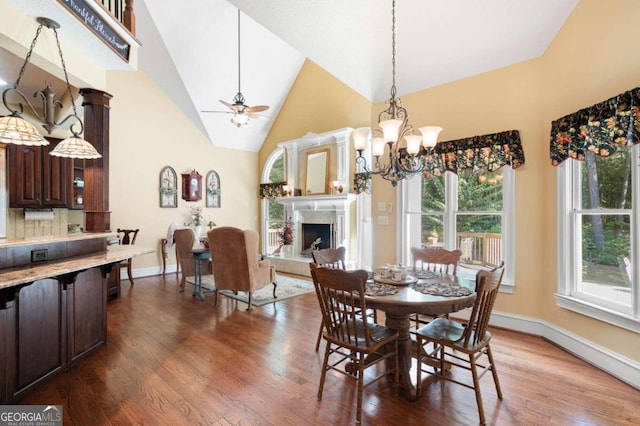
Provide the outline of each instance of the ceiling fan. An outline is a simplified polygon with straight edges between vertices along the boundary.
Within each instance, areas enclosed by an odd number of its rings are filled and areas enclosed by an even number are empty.
[[[240,41],[240,11],[238,8],[238,89],[237,93],[233,99],[233,103],[229,103],[223,100],[219,101],[230,110],[228,111],[215,111],[203,110],[202,113],[224,113],[233,114],[231,122],[238,127],[248,124],[250,118],[264,118],[268,119],[268,117],[259,113],[268,109],[270,107],[265,105],[249,106],[245,104],[245,100],[241,90]]]

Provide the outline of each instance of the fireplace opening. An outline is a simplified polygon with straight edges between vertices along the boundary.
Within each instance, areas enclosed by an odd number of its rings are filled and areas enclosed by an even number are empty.
[[[311,249],[318,249],[331,248],[334,246],[333,241],[333,226],[329,224],[303,223],[301,228],[302,232],[302,236],[301,240],[302,244],[301,249],[301,255],[308,257],[311,257]]]

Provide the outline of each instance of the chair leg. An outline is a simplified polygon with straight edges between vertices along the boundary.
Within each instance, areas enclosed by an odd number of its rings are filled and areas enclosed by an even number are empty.
[[[132,271],[132,267],[131,258],[128,262],[127,266],[127,270],[128,276],[132,286],[134,285],[134,283]]]
[[[485,418],[482,399],[480,386],[479,379],[477,372],[476,357],[472,354],[469,355],[470,364],[474,387],[479,416],[480,424],[485,425]]]
[[[248,306],[246,310],[247,311],[251,311],[253,308],[251,302],[252,304],[252,291],[248,292]]]
[[[277,282],[275,281],[271,284],[273,284],[273,298],[277,298],[276,293]]]
[[[422,355],[423,351],[422,340],[420,335],[416,335],[416,343],[417,353],[416,351],[417,367],[416,366],[417,371],[416,394],[419,397],[422,393]],[[397,352],[396,355],[397,358]]]
[[[325,348],[325,352],[322,369],[319,387],[317,395],[317,400],[320,401],[322,400],[323,389],[325,381],[326,373],[328,369],[327,367],[328,365],[330,351],[330,347],[331,343],[327,342]]]
[[[315,349],[316,353],[319,349],[319,346],[321,341],[324,327],[323,321],[321,321],[320,326],[318,333],[317,338]]]
[[[499,399],[502,400],[503,398],[500,384],[493,357],[490,345],[487,345],[486,352],[492,373],[497,394]]]
[[[362,399],[363,394],[364,382],[364,356],[361,352],[357,354],[358,372],[358,382],[357,405],[357,411],[356,424],[361,424]]]
[[[218,290],[214,290],[214,302],[213,306],[216,307],[217,307],[218,295]]]

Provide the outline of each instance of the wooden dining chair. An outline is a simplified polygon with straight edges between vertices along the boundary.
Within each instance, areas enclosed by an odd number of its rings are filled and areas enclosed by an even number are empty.
[[[315,250],[311,250],[313,262],[316,266],[326,267],[329,268],[346,270],[345,255],[346,257],[346,248],[342,246],[337,248],[330,248]],[[322,337],[323,328],[324,326],[322,321],[321,321],[317,337],[315,349],[317,353]],[[377,323],[377,311],[374,309],[370,309],[368,313],[374,323]]]
[[[435,272],[443,274],[449,274],[456,275],[458,264],[462,255],[462,250],[447,250],[443,248],[422,247],[412,247],[411,251],[413,262],[413,268],[415,273],[419,273],[421,271],[426,271]]]
[[[122,229],[118,228],[117,231],[119,242],[119,244],[124,245],[134,245],[139,231],[139,229]],[[119,274],[121,269],[126,269],[127,271],[128,279],[133,287],[134,283],[132,272],[132,258],[128,258],[128,259],[121,261],[119,265],[118,272]]]
[[[311,251],[313,262],[316,266],[346,270],[345,259],[346,251],[346,247],[339,247],[337,248],[330,248]],[[315,349],[316,353],[318,351],[321,340],[324,327],[323,321],[321,320],[316,342]]]
[[[422,385],[422,372],[435,374],[438,379],[450,381],[474,390],[481,424],[485,424],[485,418],[479,380],[483,377],[486,372],[491,371],[496,389],[498,398],[502,400],[502,393],[490,344],[491,334],[488,330],[489,321],[498,292],[504,271],[502,266],[490,271],[480,271],[476,278],[476,297],[469,320],[464,323],[445,318],[438,318],[416,331],[417,343],[417,394],[421,395]],[[460,380],[458,376],[447,369],[457,367],[471,372],[472,380]],[[425,363],[430,366],[436,366],[433,373],[423,368]],[[427,348],[428,344],[433,344],[432,348]]]
[[[457,267],[462,255],[462,250],[449,250],[438,247],[411,247],[414,273],[418,276],[422,273],[429,272],[434,272],[440,274],[457,275]],[[414,331],[423,325],[428,323],[432,318],[419,314],[415,314],[413,318],[414,322]]]
[[[361,313],[366,311],[365,288],[368,274],[365,270],[347,271],[316,266],[311,264],[311,273],[323,317],[325,331],[322,337],[327,341],[317,398],[321,402],[327,370],[332,370],[358,380],[356,424],[361,424],[362,396],[364,388],[390,374],[394,374],[394,386],[397,394],[399,379],[398,348],[398,331],[394,329],[369,322],[368,316]],[[383,372],[375,369],[374,377],[367,375],[367,383],[364,379],[364,370],[381,362],[386,366]]]

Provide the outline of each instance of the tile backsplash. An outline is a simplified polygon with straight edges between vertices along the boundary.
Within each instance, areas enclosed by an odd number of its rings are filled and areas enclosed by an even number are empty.
[[[69,213],[68,209],[53,209],[54,215],[54,220],[24,220],[24,209],[18,208],[8,208],[7,225],[7,238],[25,238],[39,236],[60,235],[68,233]]]

